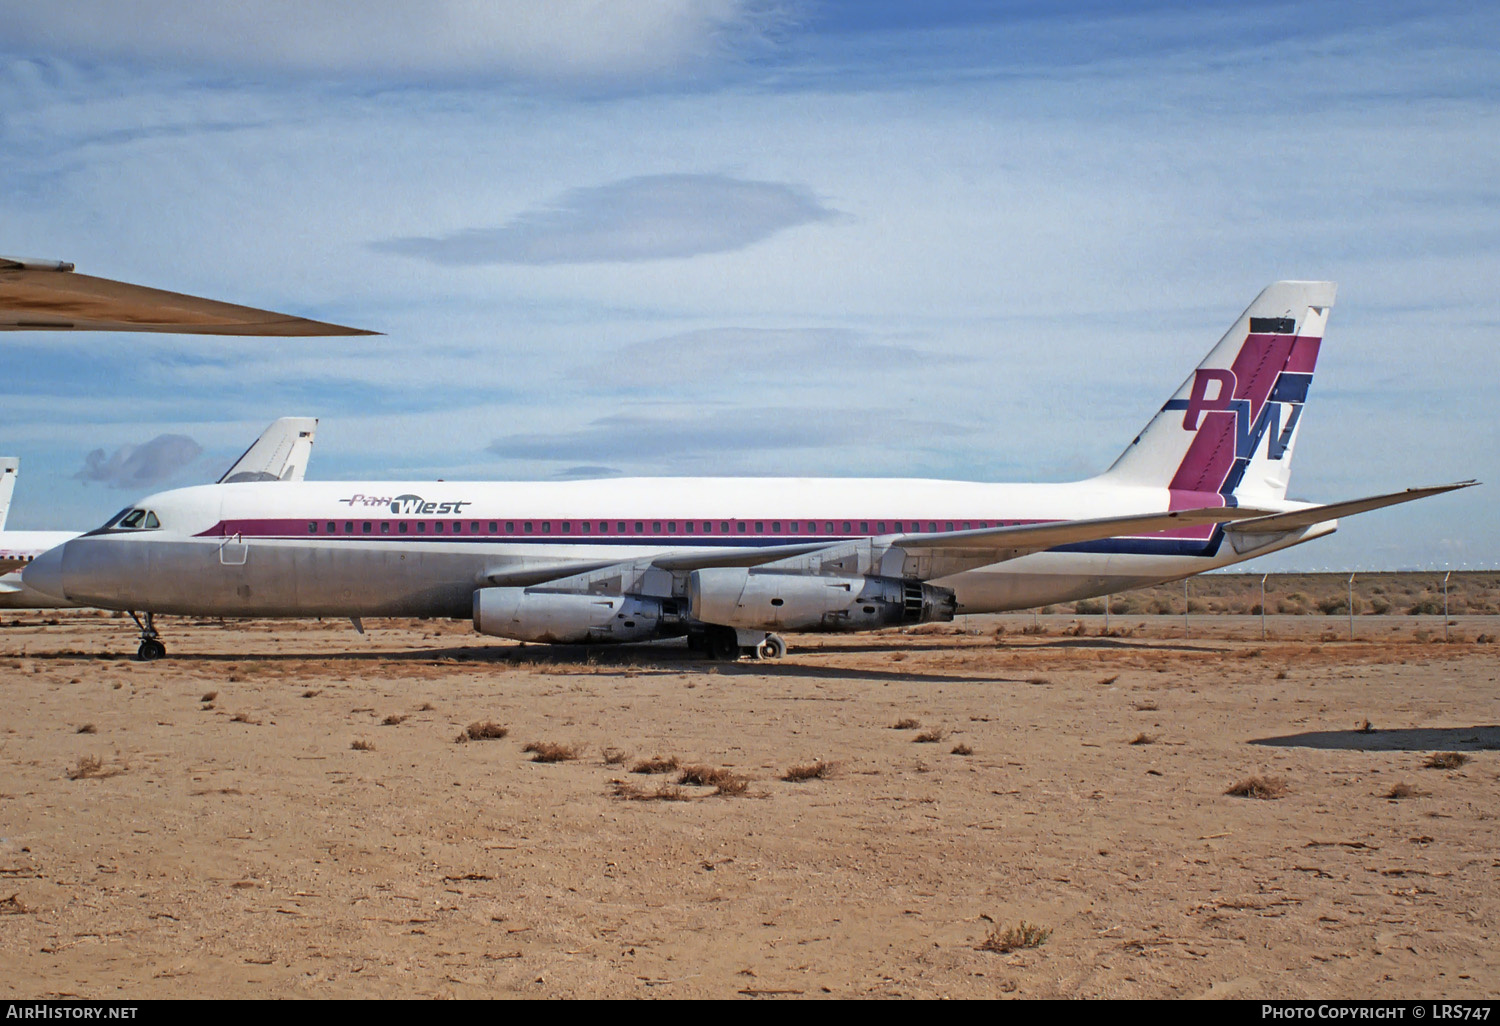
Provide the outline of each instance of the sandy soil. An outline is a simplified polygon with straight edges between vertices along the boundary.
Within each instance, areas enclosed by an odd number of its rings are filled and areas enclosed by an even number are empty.
[[[785,661],[711,666],[670,648],[588,653],[478,639],[465,624],[372,624],[363,638],[342,624],[167,624],[168,661],[137,664],[128,620],[64,613],[0,626],[0,986],[7,997],[737,996],[1492,997],[1500,991],[1500,654],[1493,617],[1458,618],[1443,645],[1441,624],[1404,617],[1362,619],[1352,643],[1336,617],[1275,617],[1263,643],[1258,619],[1151,617],[1114,618],[1119,637],[1099,637],[1100,618],[1040,618],[977,618],[957,628],[837,639],[796,638]],[[629,771],[651,755],[727,769],[750,782],[739,796]],[[1025,921],[1051,931],[1040,947],[1000,953],[980,949],[987,935]],[[1272,801],[1226,795],[1226,788],[1252,776],[1284,778],[1287,794]],[[533,740],[578,746],[581,758],[543,765],[522,750]],[[489,720],[510,728],[504,739],[455,742],[467,724]],[[832,762],[832,776],[795,783],[781,779],[790,766]],[[1459,769],[1424,768],[1432,752],[1467,754]]]

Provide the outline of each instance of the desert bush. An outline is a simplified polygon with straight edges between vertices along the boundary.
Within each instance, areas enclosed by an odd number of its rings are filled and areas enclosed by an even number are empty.
[[[1449,770],[1460,768],[1469,761],[1469,757],[1463,753],[1455,752],[1447,752],[1445,753],[1434,753],[1424,764],[1424,768],[1429,768]]]
[[[782,780],[790,782],[801,782],[816,779],[827,779],[833,775],[834,768],[832,764],[822,760],[809,763],[795,765],[787,769],[783,775]]]
[[[1226,790],[1225,795],[1269,800],[1282,798],[1290,792],[1285,778],[1254,776],[1242,780]]]
[[[529,743],[522,748],[523,752],[532,753],[532,762],[545,763],[553,763],[578,759],[581,754],[581,749],[570,745],[551,742],[535,741]]]
[[[630,772],[640,774],[662,774],[676,771],[680,765],[678,758],[673,756],[663,758],[658,756],[637,761],[631,768]]]
[[[502,739],[509,734],[508,728],[492,721],[476,721],[467,726],[461,737],[468,740],[479,740]]]
[[[1028,923],[1024,920],[1016,925],[1002,929],[998,926],[992,929],[978,946],[979,950],[1001,953],[1007,953],[1015,950],[1036,948],[1042,945],[1050,937],[1051,929]]]

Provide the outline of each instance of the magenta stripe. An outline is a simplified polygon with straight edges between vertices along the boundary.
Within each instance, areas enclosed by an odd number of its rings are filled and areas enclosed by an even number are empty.
[[[1249,400],[1251,422],[1256,418],[1267,399],[1278,375],[1286,365],[1288,357],[1293,347],[1294,337],[1281,335],[1249,334],[1232,367],[1236,380],[1235,398]]]
[[[1320,347],[1321,339],[1316,337],[1296,337],[1293,347],[1285,368],[1288,372],[1299,373],[1313,373],[1316,363]]]

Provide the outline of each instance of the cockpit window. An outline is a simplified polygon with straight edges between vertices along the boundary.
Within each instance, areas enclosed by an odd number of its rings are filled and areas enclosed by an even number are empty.
[[[150,510],[135,508],[126,511],[115,520],[111,526],[115,529],[136,530],[151,530],[160,528],[160,522],[156,514]]]

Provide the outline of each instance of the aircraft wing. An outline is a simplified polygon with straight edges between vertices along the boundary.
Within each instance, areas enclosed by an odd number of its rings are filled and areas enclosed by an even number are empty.
[[[0,531],[3,531],[17,478],[19,466],[19,459],[15,457],[2,457],[0,461]]]
[[[1115,517],[1021,525],[963,531],[893,535],[828,542],[808,542],[712,551],[676,550],[632,561],[557,564],[551,567],[496,571],[483,579],[490,586],[535,588],[551,592],[618,594],[639,592],[671,596],[677,590],[673,578],[692,571],[720,567],[763,567],[791,573],[867,573],[927,580],[1064,544],[1262,517],[1269,511],[1231,507],[1217,507]]]
[[[288,417],[276,420],[266,430],[219,480],[218,484],[260,481],[303,481],[315,437],[317,418]]]
[[[379,334],[374,332],[107,279],[73,273],[73,263],[0,256],[0,331],[120,331],[277,337]]]
[[[1470,480],[1439,486],[1411,488],[1398,492],[1306,508],[1299,510],[1242,520],[1226,526],[1226,530],[1239,533],[1268,534],[1296,530],[1335,519],[1476,485],[1477,481]]]

